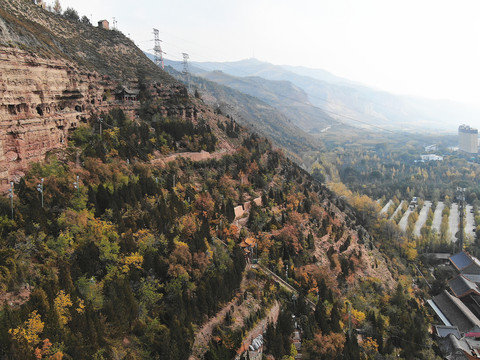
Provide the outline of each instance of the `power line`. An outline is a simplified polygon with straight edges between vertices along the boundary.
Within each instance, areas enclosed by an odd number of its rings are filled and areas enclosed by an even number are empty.
[[[321,110],[335,116],[340,117],[383,131],[401,135],[411,140],[411,137],[401,132],[385,128],[379,125],[372,124],[367,121],[358,119],[345,114],[341,114],[309,103],[313,108]],[[357,98],[364,100],[376,105],[389,108],[396,111],[398,110],[387,104],[380,104],[371,100],[373,99],[361,96],[357,96]],[[256,76],[246,72],[243,70],[228,65],[228,63],[223,63],[223,66],[244,74],[244,76]],[[172,36],[182,41],[197,45],[195,42],[179,37],[175,34],[163,31],[162,33]],[[309,98],[313,98],[323,102],[329,104],[328,100],[321,97],[310,94],[306,94]],[[213,62],[213,61],[200,54],[189,51],[189,54],[194,54],[196,58],[201,58],[208,62]],[[210,73],[212,70],[201,66],[195,63],[195,66]],[[171,43],[165,42],[167,44],[180,50],[180,48]],[[356,110],[352,110],[360,115],[364,115]],[[311,78],[317,81],[323,81],[313,77]],[[278,95],[279,97],[288,98],[287,96]],[[390,94],[386,91],[379,91],[385,93]],[[297,75],[296,73],[292,72],[293,74]],[[295,101],[297,99],[290,99]],[[279,67],[283,67],[280,64]],[[285,70],[290,72],[289,70]]]
[[[223,66],[244,74],[245,77],[252,76],[259,76],[257,75],[253,75],[248,73],[241,69],[233,67],[234,66],[229,66],[227,61],[227,63],[223,63]],[[388,108],[395,109],[388,105],[376,103],[369,98],[359,97],[361,99],[366,100],[376,105],[390,107]],[[215,62],[210,60],[203,56],[197,53],[189,52],[190,54],[194,54],[196,58],[203,58],[207,62]],[[308,97],[317,99],[324,102],[328,102],[327,100],[318,96],[307,94]],[[197,44],[191,41],[181,38],[175,35],[164,32],[168,34],[177,38],[182,41],[189,42],[195,45]],[[212,71],[212,70],[201,66],[197,64],[194,65],[208,72]],[[180,50],[180,48],[169,42],[164,42],[166,43]],[[296,75],[298,74],[288,70],[284,70]],[[313,77],[311,78],[317,81],[323,81]],[[318,108],[318,107],[312,104],[313,107]],[[279,67],[283,67],[280,64]],[[302,74],[298,76],[303,76]],[[276,81],[275,79],[271,81]],[[320,108],[322,110],[326,110],[321,108]],[[371,125],[366,123],[364,124]],[[287,80],[292,83],[291,81]]]
[[[412,140],[412,136],[416,134],[409,133],[408,135],[403,132],[386,128],[380,125],[373,124],[365,120],[361,120],[357,118],[346,114],[340,113],[308,103],[299,103],[308,105],[329,115],[334,116],[335,120],[342,122],[343,121],[337,118],[343,118],[369,127],[375,129],[400,136],[406,138],[404,139]],[[232,69],[245,75],[245,77],[252,76],[256,76],[247,73],[241,69],[235,68],[227,64],[229,63],[223,63],[224,67]],[[377,103],[368,98],[362,97],[358,97],[379,106],[389,107],[393,110],[396,110],[388,105]],[[307,94],[308,97],[320,100],[328,105],[329,104],[328,100],[318,96]],[[299,102],[298,100],[281,94],[276,94],[278,97],[297,102]],[[203,67],[196,63],[195,66],[210,73],[213,70]],[[210,60],[205,57],[196,53],[194,57],[202,58],[207,62]],[[164,42],[168,44],[180,50],[180,48],[168,42]],[[189,42],[195,44],[194,42],[179,38],[180,40]],[[356,110],[350,109],[361,115],[364,115]],[[241,79],[241,77],[230,75],[238,79]],[[419,140],[423,140],[423,138],[417,135]],[[319,80],[314,78],[313,78],[315,80]],[[289,82],[293,84],[290,80]]]
[[[344,118],[357,123],[368,126],[375,129],[397,135],[404,137],[411,141],[412,137],[412,133],[408,135],[403,132],[398,131],[382,127],[382,126],[373,124],[363,120],[344,114],[339,113],[334,111],[319,107],[310,103],[299,102],[298,100],[288,96],[280,94],[275,94],[280,98],[286,99],[292,101],[302,104],[311,106],[313,108],[336,117]],[[211,72],[212,70],[202,66],[198,64],[195,64],[195,68],[196,67],[207,72]],[[191,73],[187,64],[188,73],[189,78],[187,79],[189,88],[189,91],[191,86],[190,81]],[[328,100],[318,97],[312,96],[307,94],[307,96],[316,98],[328,104]],[[235,70],[239,72],[243,72],[247,77],[252,76],[241,70],[235,68]],[[236,78],[237,80],[244,81],[240,76],[228,75]],[[184,64],[184,70],[181,72],[185,74],[185,66]],[[224,64],[225,68],[230,66]],[[185,64],[185,63],[185,58],[182,63]],[[186,54],[188,56],[186,53],[182,53],[182,55]],[[234,69],[233,66],[229,68]],[[199,77],[197,74],[195,77]],[[260,100],[265,102],[264,100],[258,99]],[[178,62],[180,60],[177,58]],[[175,56],[171,56],[175,58]]]
[[[334,116],[347,119],[360,124],[368,126],[372,128],[386,132],[404,137],[410,140],[412,139],[412,135],[408,135],[403,132],[401,132],[383,127],[378,125],[372,124],[366,121],[344,114],[339,113],[313,105],[314,104],[308,104],[310,106],[313,108]],[[296,99],[280,94],[275,94],[280,98],[286,99],[291,101],[300,102]],[[212,71],[210,69],[200,66],[202,65],[195,64],[195,67],[208,72]],[[233,75],[229,75],[241,81],[245,81],[241,77],[237,77]],[[327,102],[327,100],[319,98],[321,100]],[[299,102],[305,105],[306,103]],[[265,102],[264,100],[258,99],[260,100]],[[198,75],[194,77],[199,77]],[[191,73],[188,74],[191,76]]]

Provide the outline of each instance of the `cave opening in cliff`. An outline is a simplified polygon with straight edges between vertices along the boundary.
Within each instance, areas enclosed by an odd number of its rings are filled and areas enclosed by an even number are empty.
[[[37,113],[41,116],[45,115],[44,114],[44,113],[42,108],[39,104],[36,108]]]

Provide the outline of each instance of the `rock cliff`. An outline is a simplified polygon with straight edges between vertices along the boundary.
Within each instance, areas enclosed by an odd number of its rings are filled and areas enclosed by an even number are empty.
[[[47,152],[67,146],[69,132],[95,113],[115,107],[121,107],[133,115],[139,104],[135,96],[127,99],[118,95],[120,89],[129,88],[138,93],[140,83],[151,84],[148,90],[161,102],[160,106],[164,115],[195,118],[196,110],[186,101],[178,101],[178,96],[186,100],[187,95],[184,87],[153,64],[129,39],[119,32],[96,28],[90,25],[66,20],[26,1],[18,0],[0,1],[0,191],[5,190],[10,181],[18,181],[30,163],[43,160]]]
[[[85,121],[87,113],[94,105],[101,105],[104,93],[107,89],[112,87],[112,83],[101,76],[94,73],[85,72],[74,66],[60,60],[41,58],[18,49],[12,48],[0,48],[0,185],[5,186],[10,181],[16,181],[23,173],[29,162],[42,160],[48,151],[65,146],[69,130],[74,129],[80,121]]]

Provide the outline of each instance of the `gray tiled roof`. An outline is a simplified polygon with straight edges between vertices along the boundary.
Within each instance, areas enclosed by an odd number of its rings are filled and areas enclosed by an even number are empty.
[[[462,274],[462,276],[475,283],[480,283],[480,275],[478,274]]]
[[[469,331],[476,325],[480,326],[480,320],[463,304],[461,300],[451,295],[448,291],[444,290],[442,293],[434,297],[433,300],[438,307],[453,326],[457,326],[460,332],[463,333]]]
[[[461,337],[458,327],[454,326],[448,326],[440,325],[436,325],[435,327],[437,335],[442,338],[446,337],[450,334],[452,334],[458,339],[462,338]]]
[[[467,295],[471,293],[476,293],[474,294],[480,295],[480,290],[476,284],[465,277],[460,275],[448,282],[449,286],[453,293],[457,297],[462,297]]]
[[[480,263],[477,259],[473,258],[473,260],[469,265],[465,267],[461,270],[462,274],[471,274],[480,275]]]

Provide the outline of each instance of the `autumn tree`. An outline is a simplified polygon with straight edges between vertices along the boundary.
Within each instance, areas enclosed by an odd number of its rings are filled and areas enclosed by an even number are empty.
[[[58,294],[54,300],[54,306],[56,311],[59,318],[60,324],[64,326],[71,320],[71,316],[69,312],[69,308],[73,305],[73,303],[70,298],[70,295],[65,293],[62,289]]]
[[[62,12],[62,8],[59,0],[55,0],[53,7],[53,9],[54,13],[60,15]]]
[[[24,358],[29,358],[33,352],[35,347],[40,343],[40,335],[44,329],[44,323],[41,319],[40,314],[35,310],[29,314],[29,316],[27,320],[16,328],[10,329],[9,332],[15,345],[17,354],[24,354]]]

